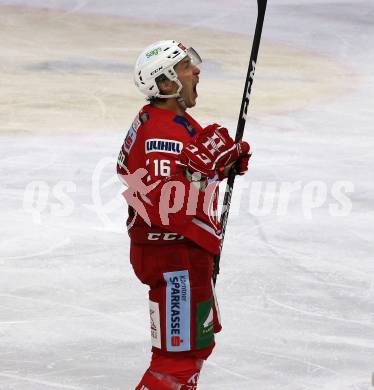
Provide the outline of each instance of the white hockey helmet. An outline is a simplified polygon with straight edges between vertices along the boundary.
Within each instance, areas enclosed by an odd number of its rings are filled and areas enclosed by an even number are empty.
[[[199,65],[202,61],[197,52],[192,48],[187,48],[181,43],[174,40],[165,40],[156,42],[147,47],[140,55],[136,62],[134,76],[135,84],[139,90],[149,98],[170,98],[179,97],[182,86],[173,67],[183,59],[188,56],[194,65]],[[178,85],[178,89],[176,93],[172,95],[165,95],[161,94],[156,82],[156,78],[164,74],[169,80],[173,81]]]

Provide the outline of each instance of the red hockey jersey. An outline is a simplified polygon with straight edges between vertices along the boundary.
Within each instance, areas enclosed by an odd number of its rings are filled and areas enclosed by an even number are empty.
[[[168,110],[157,108],[151,105],[146,105],[136,117],[126,136],[119,155],[117,165],[117,172],[121,180],[127,187],[123,194],[129,205],[129,217],[127,222],[130,238],[136,242],[152,242],[161,244],[171,240],[191,240],[208,251],[214,254],[218,253],[221,237],[220,225],[217,219],[218,183],[215,179],[209,182],[204,191],[186,178],[185,167],[179,162],[179,155],[184,146],[188,144],[195,135],[202,131],[201,126],[189,115],[180,116]]]

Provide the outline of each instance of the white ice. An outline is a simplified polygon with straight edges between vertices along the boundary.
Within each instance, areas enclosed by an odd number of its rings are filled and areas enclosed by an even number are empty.
[[[251,107],[244,137],[250,140],[255,152],[248,176],[237,180],[217,287],[224,329],[218,336],[216,349],[202,371],[199,388],[217,390],[369,390],[374,369],[374,107],[374,3],[370,1],[340,1],[270,0],[264,27],[264,42],[278,43],[319,58],[313,72],[322,76],[325,70],[322,59],[336,63],[351,76],[345,78],[344,92],[327,99],[317,97],[296,108],[259,114],[251,118]],[[79,128],[72,132],[18,132],[14,113],[0,123],[1,176],[0,263],[0,390],[42,390],[65,389],[94,390],[133,390],[149,362],[150,340],[148,330],[147,288],[137,281],[129,263],[129,240],[124,227],[126,208],[120,195],[121,187],[113,174],[116,156],[130,121],[114,125],[108,122],[105,131],[88,132]],[[184,25],[187,38],[190,29],[200,27],[223,32],[227,37],[248,36],[253,29],[256,9],[254,0],[169,2],[165,0],[85,1],[21,1],[0,1],[0,5],[16,4],[64,9],[65,18],[81,13],[114,15],[148,24],[150,30],[156,22]],[[219,117],[233,132],[237,123],[231,118],[222,118],[219,106],[210,121]],[[287,183],[296,185],[287,204],[281,189]],[[272,62],[271,78],[288,77],[279,73],[275,56]],[[237,100],[226,103],[237,111],[243,90],[237,90]],[[344,195],[339,202],[333,192],[341,183]],[[1,61],[11,67],[12,57],[0,53]],[[257,71],[261,80],[261,47]],[[131,69],[126,69],[122,77],[131,78]],[[257,205],[258,193],[266,205]],[[31,12],[31,8],[19,8],[21,13]],[[39,115],[49,114],[46,105]],[[260,93],[254,81],[253,94]],[[17,111],[16,104],[6,106]],[[131,44],[129,37],[123,48]],[[229,53],[229,46],[220,48]],[[245,73],[236,76],[244,80]]]

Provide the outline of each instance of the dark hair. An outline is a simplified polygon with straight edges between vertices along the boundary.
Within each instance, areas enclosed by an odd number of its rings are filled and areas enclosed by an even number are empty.
[[[147,97],[146,100],[150,103],[164,103],[165,101],[165,99],[164,98],[154,97]],[[160,76],[156,77],[155,81],[156,81],[157,86],[159,87],[159,83],[164,81],[169,80],[165,74],[161,74]]]

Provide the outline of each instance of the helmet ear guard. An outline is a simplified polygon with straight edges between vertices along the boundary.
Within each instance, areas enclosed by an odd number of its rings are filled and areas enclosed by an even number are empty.
[[[195,66],[201,63],[201,58],[193,48],[187,48],[176,41],[170,40],[156,42],[149,46],[141,53],[136,62],[134,74],[134,81],[139,91],[149,98],[178,98],[182,89],[182,85],[173,67],[188,55],[191,61]],[[178,87],[176,93],[169,95],[165,95],[160,92],[156,79],[163,75],[168,79],[176,83]]]
[[[162,98],[176,98],[180,96],[180,93],[182,89],[182,85],[179,79],[178,78],[177,74],[174,69],[175,68],[167,68],[162,74],[169,80],[174,82],[177,84],[178,88],[175,94],[167,95],[161,94],[161,93],[157,84],[157,83],[156,79],[155,82],[158,92],[155,96],[155,97]]]

